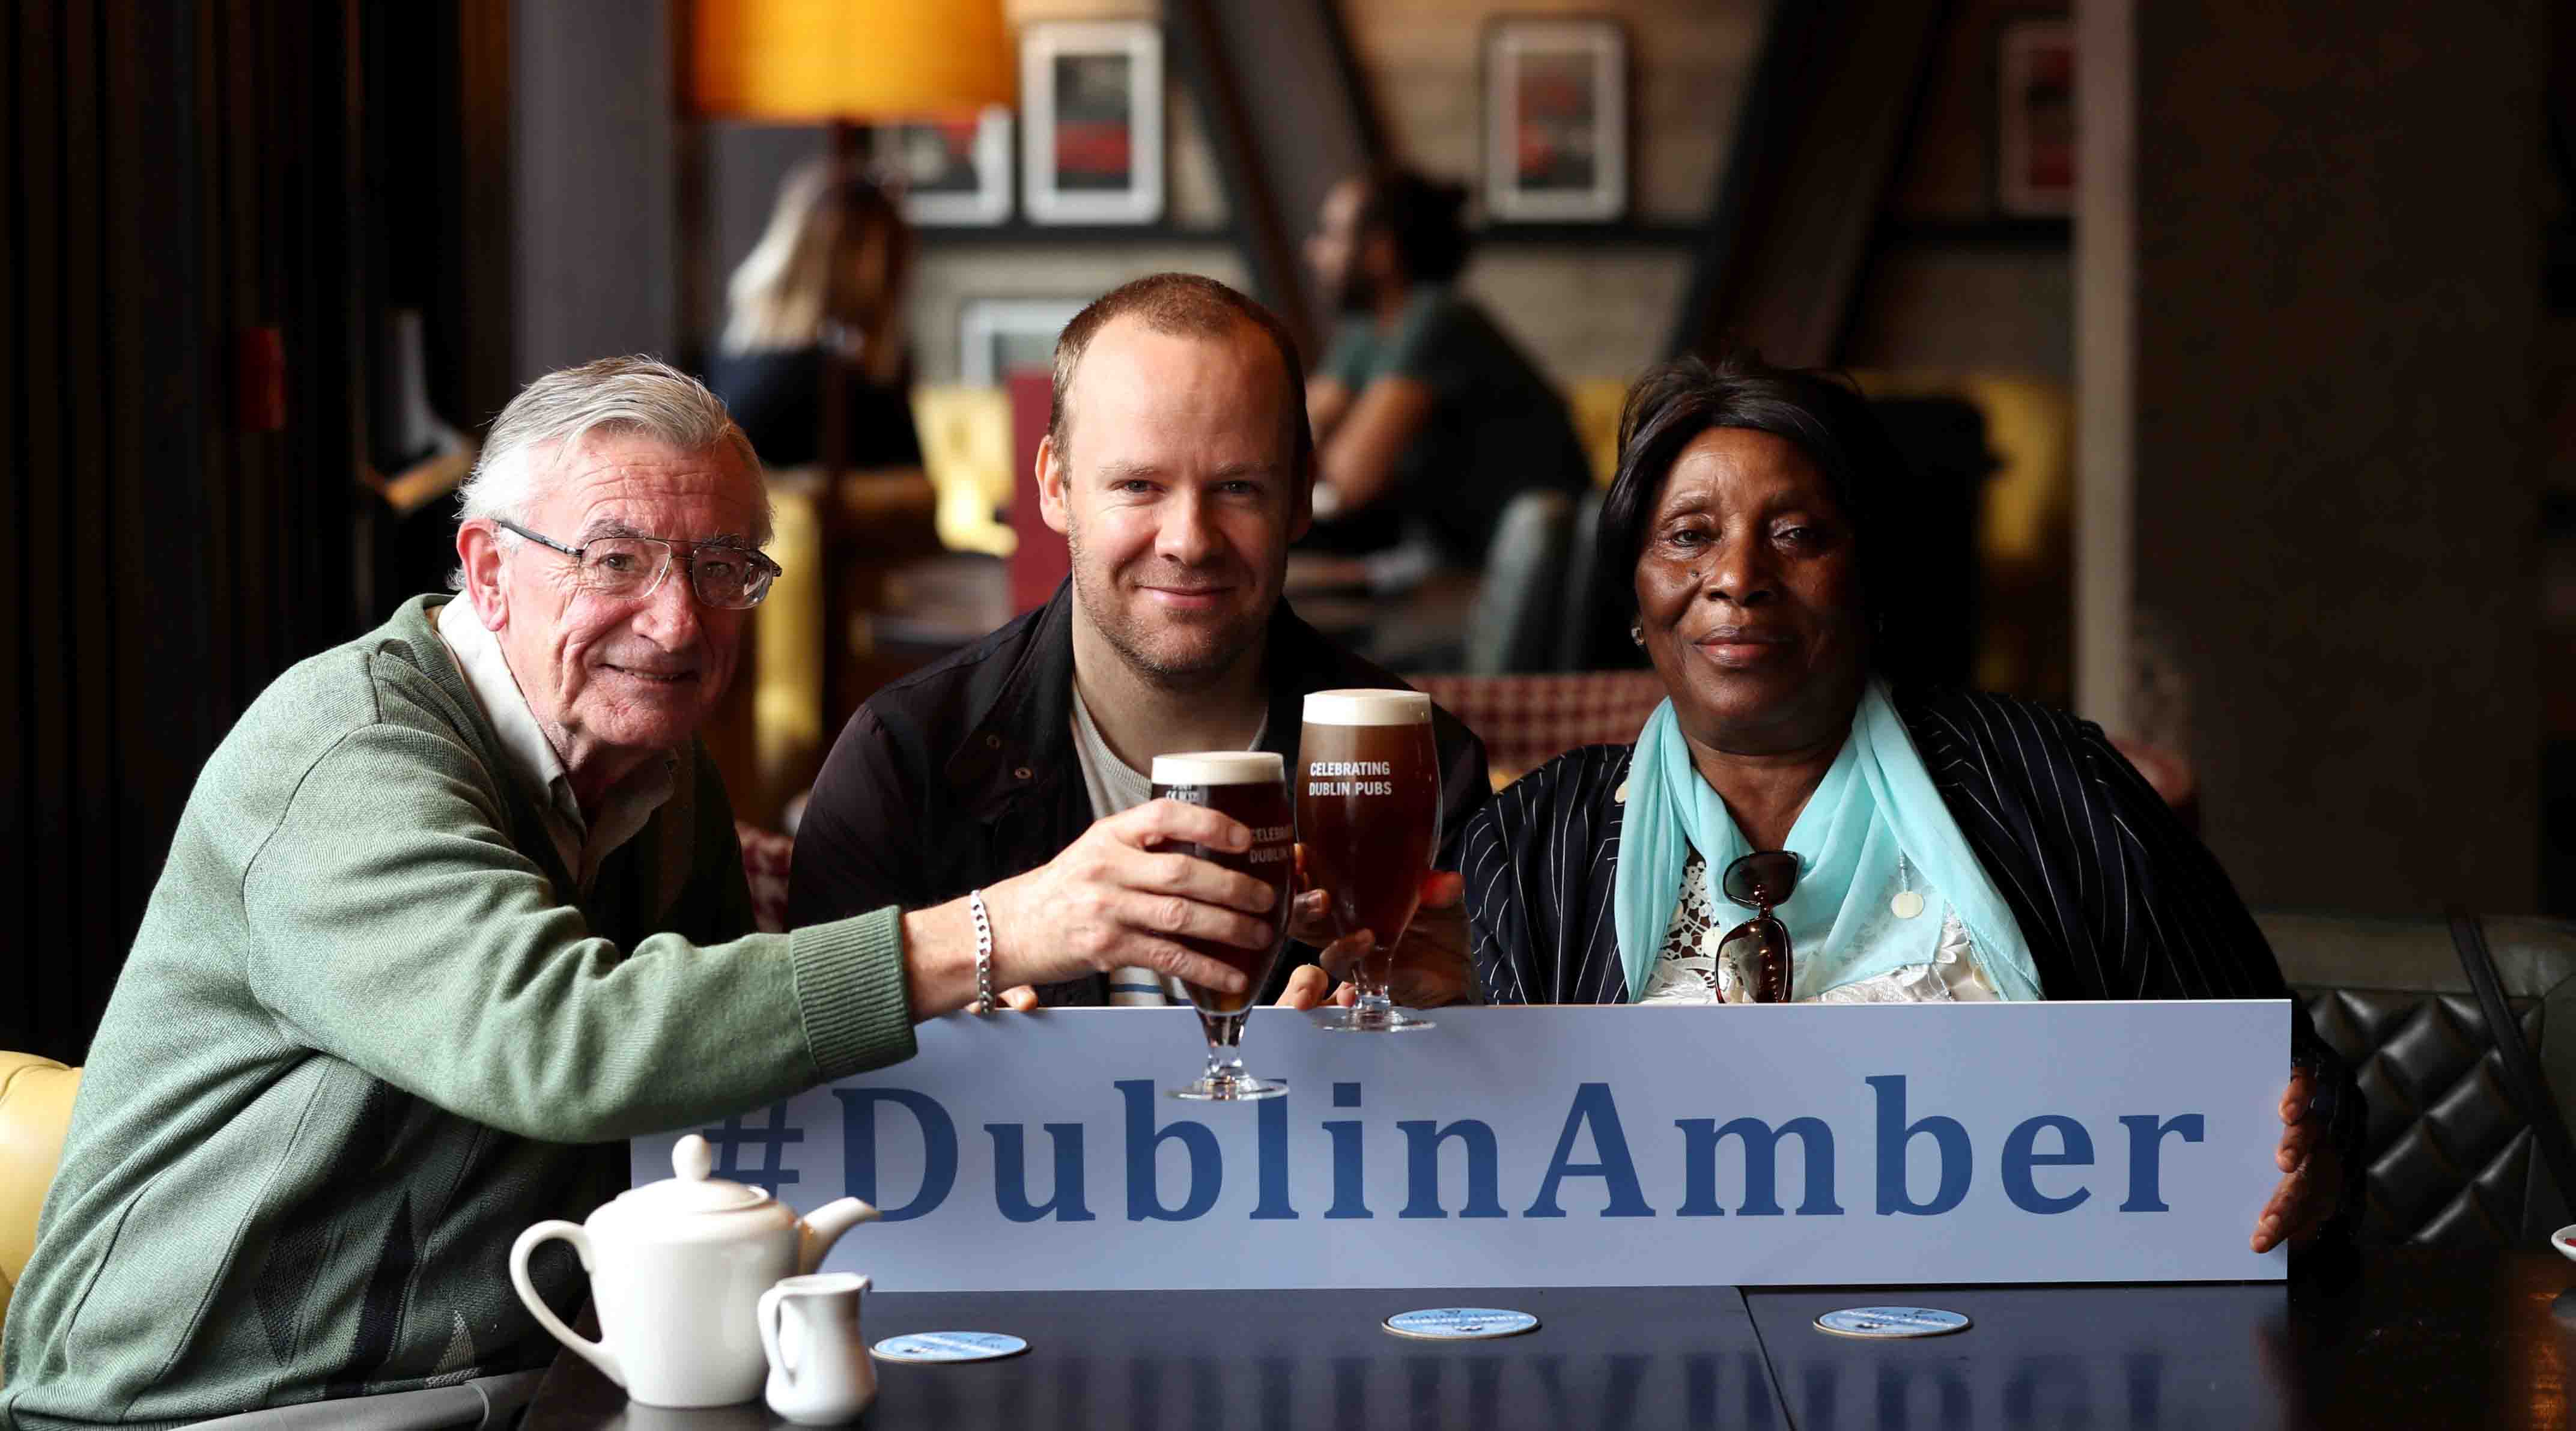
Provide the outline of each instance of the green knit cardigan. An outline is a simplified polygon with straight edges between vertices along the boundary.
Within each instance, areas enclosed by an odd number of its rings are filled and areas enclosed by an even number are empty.
[[[433,1386],[544,1364],[554,1347],[510,1292],[505,1257],[516,1234],[541,1218],[581,1218],[625,1182],[623,1138],[724,1119],[821,1082],[909,1057],[914,1046],[895,910],[777,935],[756,934],[725,793],[702,748],[675,762],[675,794],[599,871],[583,899],[433,623],[443,595],[413,599],[380,629],[295,666],[259,697],[202,770],[90,1053],[64,1155],[0,1344],[0,1425],[172,1425],[262,1407]],[[539,1259],[539,1283],[567,1315],[587,1290],[569,1254]]]

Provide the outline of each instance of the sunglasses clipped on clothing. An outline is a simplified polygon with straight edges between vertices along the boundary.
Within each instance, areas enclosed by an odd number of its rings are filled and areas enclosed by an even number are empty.
[[[1786,850],[1753,851],[1728,864],[1721,887],[1730,902],[1756,909],[1756,915],[1732,928],[1721,940],[1717,956],[1720,961],[1735,960],[1735,966],[1744,971],[1755,1003],[1790,1003],[1793,978],[1793,946],[1784,924],[1771,911],[1791,897],[1799,881],[1799,856]]]

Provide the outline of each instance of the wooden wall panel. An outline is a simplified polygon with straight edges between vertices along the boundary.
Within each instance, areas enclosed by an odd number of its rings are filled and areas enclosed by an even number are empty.
[[[2132,378],[2135,603],[2160,633],[2129,669],[2155,658],[2183,679],[2206,841],[2254,906],[2423,914],[2455,901],[2490,913],[2531,909],[2538,893],[2538,517],[2546,436],[2534,409],[2543,291],[2545,5],[2526,0],[2445,10],[2436,42],[2400,43],[2425,21],[2405,0],[2311,0],[2253,7],[2213,0],[2163,0],[2136,5]]]

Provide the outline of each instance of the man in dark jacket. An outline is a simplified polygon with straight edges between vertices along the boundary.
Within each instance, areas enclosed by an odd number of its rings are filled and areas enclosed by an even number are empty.
[[[1115,289],[1068,323],[1055,351],[1052,417],[1036,463],[1045,519],[1070,542],[1072,576],[1051,602],[960,653],[879,692],[847,724],[817,781],[800,827],[791,882],[791,918],[799,926],[848,910],[936,902],[1046,863],[1088,840],[1109,860],[1131,842],[1119,815],[1148,800],[1153,756],[1182,751],[1262,748],[1295,762],[1305,693],[1402,682],[1323,640],[1280,600],[1288,544],[1307,528],[1315,463],[1290,340],[1274,315],[1220,283],[1164,273]],[[1398,953],[1398,1001],[1437,1003],[1471,989],[1455,910],[1426,910]],[[1442,771],[1444,852],[1490,792],[1483,746],[1445,711],[1434,711]],[[1013,1004],[1164,1003],[1169,991],[1140,968],[1009,995]],[[1089,900],[1061,911],[1064,921],[1110,923],[1118,937],[1158,940],[1148,864],[1119,860],[1139,881],[1126,901]],[[1282,967],[1263,996],[1311,1003],[1326,981]],[[1038,932],[995,928],[996,945]]]

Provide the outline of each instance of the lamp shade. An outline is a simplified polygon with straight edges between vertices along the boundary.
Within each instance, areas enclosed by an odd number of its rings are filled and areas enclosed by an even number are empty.
[[[686,102],[698,116],[808,122],[963,116],[1015,101],[1015,66],[1001,0],[690,0],[689,52],[683,59]]]

